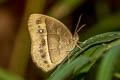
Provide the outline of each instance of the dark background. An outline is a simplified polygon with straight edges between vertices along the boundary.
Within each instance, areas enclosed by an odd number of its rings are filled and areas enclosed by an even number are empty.
[[[0,72],[4,71],[10,75],[17,77],[23,78],[26,80],[41,80],[46,78],[49,73],[44,73],[38,69],[32,61],[30,54],[30,39],[27,28],[27,21],[30,14],[35,13],[40,13],[48,15],[54,17],[58,19],[65,24],[69,28],[72,33],[74,33],[75,28],[80,15],[82,14],[83,15],[81,20],[80,25],[86,24],[86,28],[85,26],[79,33],[80,37],[80,41],[83,41],[94,35],[106,32],[115,31],[119,31],[120,29],[120,0],[0,0]],[[4,74],[0,74],[0,76],[5,75],[3,76],[8,77],[7,74],[2,73]]]

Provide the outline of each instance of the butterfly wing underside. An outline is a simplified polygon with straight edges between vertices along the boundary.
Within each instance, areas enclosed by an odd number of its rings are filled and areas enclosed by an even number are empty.
[[[33,14],[29,17],[28,26],[29,31],[31,38],[31,53],[33,61],[37,64],[36,65],[45,71],[46,71],[46,72],[51,70],[57,66],[69,53],[75,46],[75,44],[72,40],[72,35],[68,28],[63,24],[59,21],[54,18],[44,15],[40,14]]]

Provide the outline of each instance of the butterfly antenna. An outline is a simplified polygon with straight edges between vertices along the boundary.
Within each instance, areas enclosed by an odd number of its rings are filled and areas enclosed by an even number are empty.
[[[80,15],[78,22],[76,26],[76,28],[74,34],[75,36],[75,33],[79,30],[77,30],[79,26],[81,19],[82,15]]]
[[[84,26],[85,28],[86,24],[84,24],[75,32],[78,33]]]

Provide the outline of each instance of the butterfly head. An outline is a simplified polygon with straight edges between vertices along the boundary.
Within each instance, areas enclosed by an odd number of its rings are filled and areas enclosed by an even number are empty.
[[[73,41],[78,42],[79,41],[79,37],[78,32],[87,24],[83,24],[80,28],[79,26],[82,15],[79,17],[78,23],[77,23],[75,31],[73,37]]]
[[[73,41],[78,42],[79,41],[79,37],[78,33],[74,33],[73,38],[72,37]]]

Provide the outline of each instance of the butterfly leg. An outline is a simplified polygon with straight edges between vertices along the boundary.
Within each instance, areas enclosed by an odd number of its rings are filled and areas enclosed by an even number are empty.
[[[83,48],[81,48],[76,42],[76,46],[81,50],[83,50]]]
[[[70,54],[68,54],[67,56],[68,60],[68,64],[70,61]],[[72,51],[67,51],[69,53]]]
[[[68,64],[70,61],[70,57],[69,53],[67,57],[68,59]]]
[[[84,42],[78,41],[76,42],[78,43],[82,43]]]

